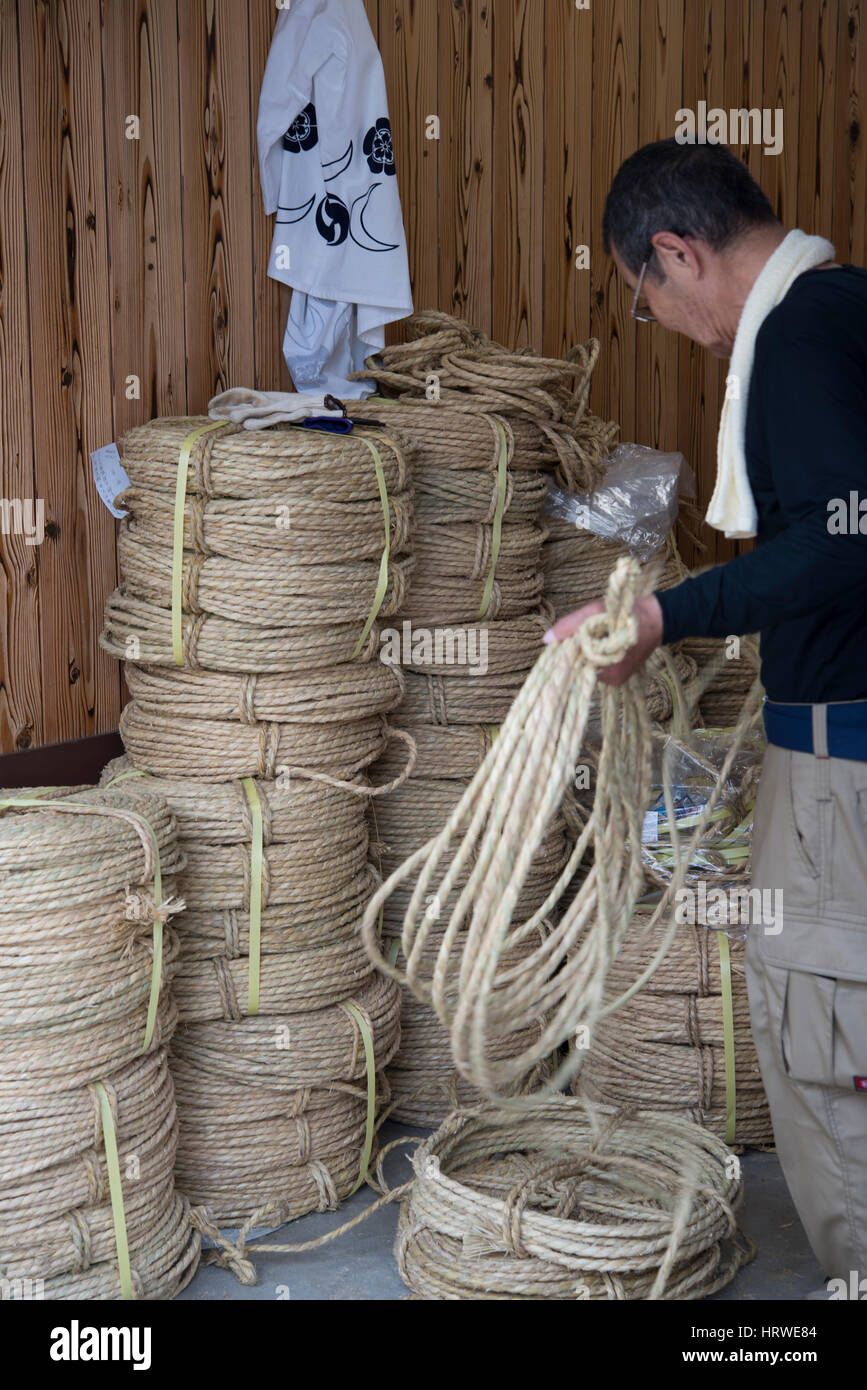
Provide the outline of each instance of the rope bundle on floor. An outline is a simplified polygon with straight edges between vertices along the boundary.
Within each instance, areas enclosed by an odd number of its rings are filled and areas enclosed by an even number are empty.
[[[362,1182],[372,1150],[371,1112],[387,1100],[381,1073],[395,1052],[399,1034],[399,993],[393,983],[370,973],[339,1003],[315,1010],[245,1018],[235,1022],[210,1021],[180,1028],[173,1045],[180,1123],[177,1174],[178,1185],[206,1207],[217,1226],[274,1226],[310,1211],[332,1209]]]
[[[177,1019],[168,985],[177,967],[178,940],[166,921],[184,905],[176,898],[176,876],[183,865],[173,820],[164,802],[137,790],[43,789],[0,793],[0,1113],[0,1299],[24,1296],[66,1299],[169,1298],[189,1281],[198,1263],[199,1245],[187,1201],[175,1193],[172,1168],[177,1138],[177,1116],[165,1051]],[[30,1281],[35,1292],[16,1295],[16,1281]]]
[[[421,1299],[561,1299],[565,1300],[690,1299],[705,1297],[726,1284],[749,1255],[736,1242],[735,1212],[743,1187],[726,1147],[710,1133],[688,1123],[646,1111],[617,1112],[608,1107],[588,1109],[580,1101],[554,1096],[525,1103],[520,1113],[484,1106],[454,1115],[413,1153],[414,1181],[402,1205],[395,1252],[403,1279]]]
[[[175,980],[180,1029],[171,1065],[195,1082],[179,1088],[178,1182],[208,1208],[195,1217],[244,1280],[255,1278],[243,1255],[219,1233],[220,1224],[289,1218],[335,1204],[363,1180],[375,1150],[376,1116],[386,1094],[377,1075],[397,1046],[397,987],[375,978],[360,939],[360,919],[376,880],[368,861],[367,804],[383,790],[366,773],[396,739],[405,753],[393,782],[399,786],[413,766],[413,740],[386,722],[405,689],[401,670],[378,660],[380,626],[406,597],[414,510],[404,443],[395,435],[373,426],[341,437],[294,428],[254,431],[192,418],[153,422],[126,435],[122,454],[130,479],[120,545],[123,584],[107,605],[103,646],[125,660],[132,700],[120,718],[128,758],[106,770],[104,781],[157,788],[177,815],[185,861],[178,882],[187,906],[178,924],[181,955]],[[308,1125],[300,1100],[317,1087],[316,1121]],[[263,1100],[253,1121],[246,1104],[253,1079]]]

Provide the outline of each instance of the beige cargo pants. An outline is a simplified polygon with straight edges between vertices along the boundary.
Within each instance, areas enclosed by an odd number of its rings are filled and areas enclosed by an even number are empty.
[[[753,1031],[783,1172],[813,1250],[827,1277],[863,1281],[859,1297],[867,1297],[867,762],[817,756],[768,746],[756,805],[752,880],[753,888],[782,891],[780,920],[750,923],[745,957]],[[816,749],[824,748],[820,721],[814,723]]]

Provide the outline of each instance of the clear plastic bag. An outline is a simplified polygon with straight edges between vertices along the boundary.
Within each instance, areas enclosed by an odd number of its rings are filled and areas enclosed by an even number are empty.
[[[694,730],[686,742],[669,735],[654,742],[651,776],[651,801],[644,817],[642,832],[642,857],[650,877],[661,886],[671,880],[675,854],[663,787],[663,767],[670,779],[680,858],[686,853],[693,831],[711,797],[729,747],[727,737],[713,731]],[[707,880],[749,880],[753,807],[765,742],[762,733],[747,734],[744,745],[736,755],[709,822],[688,866],[685,883],[693,886]]]
[[[580,529],[586,529],[604,539],[622,542],[641,562],[646,562],[661,548],[677,517],[679,494],[695,496],[694,477],[681,453],[667,453],[628,442],[614,449],[606,471],[604,484],[588,494],[572,494],[555,487],[549,491],[545,510],[550,514],[571,522]]]

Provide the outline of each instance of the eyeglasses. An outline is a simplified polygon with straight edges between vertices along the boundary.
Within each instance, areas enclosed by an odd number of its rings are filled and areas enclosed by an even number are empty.
[[[642,322],[657,322],[656,316],[648,309],[639,309],[638,305],[644,278],[649,262],[649,258],[643,263],[637,284],[631,310],[631,316],[635,319]]]

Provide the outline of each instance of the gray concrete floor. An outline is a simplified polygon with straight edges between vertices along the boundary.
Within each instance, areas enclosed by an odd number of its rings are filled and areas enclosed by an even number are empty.
[[[241,1285],[231,1273],[211,1266],[201,1268],[189,1286],[178,1296],[182,1300],[212,1300],[389,1301],[405,1298],[409,1294],[398,1273],[392,1250],[397,1220],[396,1204],[376,1212],[370,1219],[318,1250],[298,1255],[263,1254],[254,1256],[260,1283],[251,1287]],[[742,1158],[745,1188],[740,1223],[758,1246],[758,1254],[714,1300],[799,1300],[822,1284],[823,1275],[813,1256],[787,1190],[778,1162],[773,1153],[747,1152]],[[308,1216],[285,1226],[269,1242],[303,1243],[334,1229],[377,1199],[366,1185],[336,1212]],[[412,1175],[406,1148],[391,1153],[385,1166],[389,1182],[394,1187]],[[381,1134],[383,1144],[401,1135],[429,1132],[387,1123]]]

